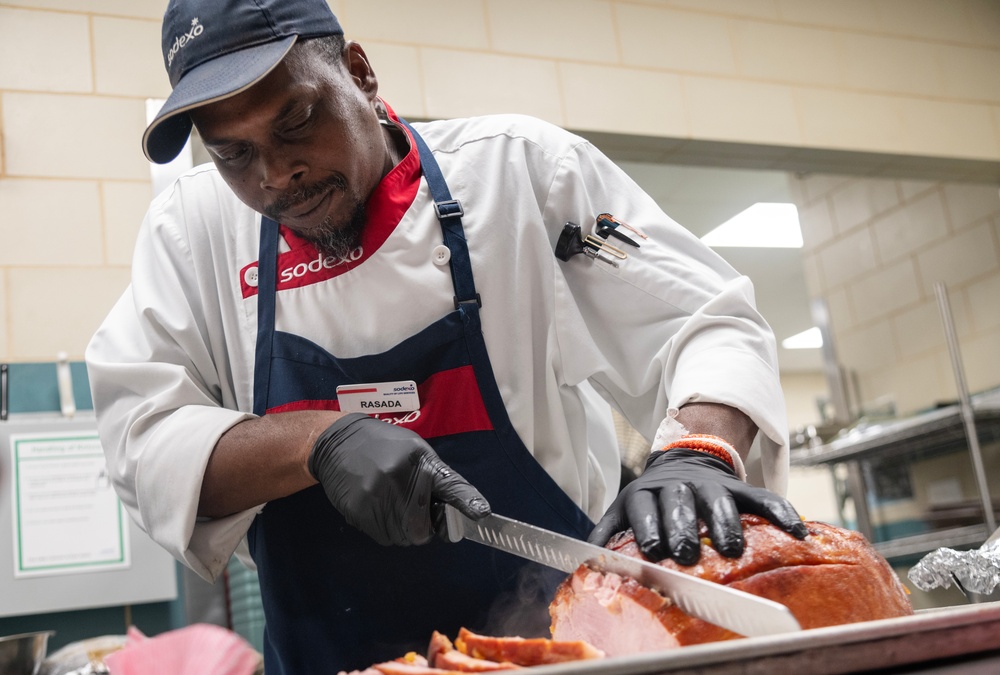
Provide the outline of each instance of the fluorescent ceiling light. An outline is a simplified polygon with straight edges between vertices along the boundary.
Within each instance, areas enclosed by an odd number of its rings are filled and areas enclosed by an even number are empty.
[[[786,349],[814,349],[821,348],[823,344],[822,336],[818,327],[814,327],[783,340],[781,346]]]
[[[783,248],[801,248],[803,243],[796,205],[788,203],[767,203],[761,202],[753,205],[736,215],[701,238],[704,243],[713,247],[760,247]]]

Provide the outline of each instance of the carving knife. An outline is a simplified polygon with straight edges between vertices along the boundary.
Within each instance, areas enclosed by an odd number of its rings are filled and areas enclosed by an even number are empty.
[[[448,541],[455,542],[465,539],[492,547],[571,574],[583,563],[598,571],[634,578],[644,586],[654,589],[672,601],[682,610],[690,615],[748,637],[771,635],[802,630],[800,625],[787,607],[779,603],[689,575],[576,539],[494,514],[477,521],[467,518],[452,506],[442,504]]]

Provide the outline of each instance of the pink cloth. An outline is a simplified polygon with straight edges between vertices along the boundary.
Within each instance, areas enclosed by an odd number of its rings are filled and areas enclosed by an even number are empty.
[[[253,675],[260,665],[260,656],[246,641],[234,633],[222,627],[209,624],[196,624],[148,638],[134,626],[129,628],[125,648],[105,657],[104,661],[111,675]]]

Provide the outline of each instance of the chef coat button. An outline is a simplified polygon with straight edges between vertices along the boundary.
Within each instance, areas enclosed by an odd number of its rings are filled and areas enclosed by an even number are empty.
[[[451,252],[447,246],[442,244],[435,247],[432,252],[434,265],[442,266],[448,263],[451,256]]]
[[[244,273],[244,280],[247,285],[251,287],[258,287],[258,269],[255,265],[247,269]]]

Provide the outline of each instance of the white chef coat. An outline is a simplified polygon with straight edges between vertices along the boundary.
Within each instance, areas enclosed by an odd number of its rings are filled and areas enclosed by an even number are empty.
[[[695,401],[724,403],[744,411],[759,427],[764,486],[783,494],[786,486],[787,429],[773,334],[754,306],[752,283],[670,218],[628,176],[587,141],[535,118],[506,115],[414,124],[434,152],[454,197],[461,201],[475,282],[482,299],[483,332],[499,388],[514,428],[537,461],[591,518],[597,521],[616,495],[620,461],[609,404],[616,408],[650,440],[667,410]],[[235,197],[211,164],[189,170],[152,202],[137,240],[131,284],[93,338],[86,355],[100,433],[113,481],[130,515],[156,541],[204,578],[220,574],[259,508],[212,520],[196,518],[203,471],[219,437],[232,426],[251,417],[257,305],[254,287],[261,217]],[[380,246],[349,272],[311,283],[300,262],[300,285],[278,289],[276,329],[304,336],[340,358],[383,352],[452,310],[454,294],[448,264],[441,264],[442,234],[424,181],[408,209]],[[641,247],[616,242],[629,256],[616,267],[581,255],[562,262],[552,252],[563,226],[571,221],[590,234],[600,213],[609,213],[648,237],[624,229]],[[404,183],[395,171],[384,179]]]

